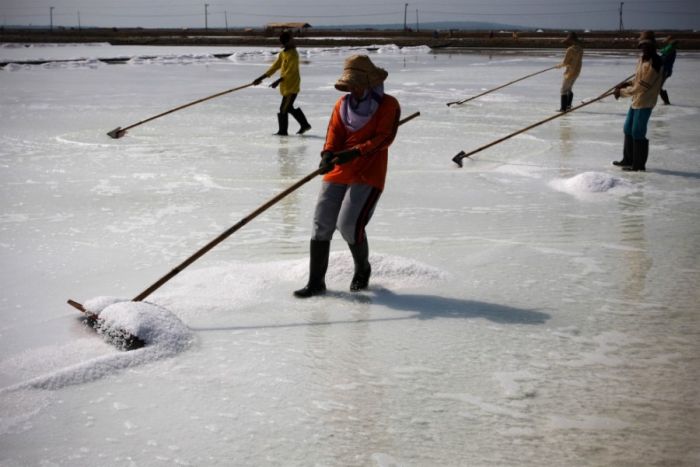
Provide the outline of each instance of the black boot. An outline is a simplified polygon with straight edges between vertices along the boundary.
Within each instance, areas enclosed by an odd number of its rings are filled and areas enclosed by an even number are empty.
[[[560,107],[559,112],[564,112],[567,110],[568,94],[562,94],[560,97]]]
[[[288,135],[287,131],[288,127],[288,114],[286,113],[279,113],[277,114],[278,122],[278,128],[279,126],[278,132],[274,134],[276,135],[281,136],[286,136]]]
[[[306,118],[301,108],[291,109],[291,113],[295,119],[296,119],[300,126],[300,128],[297,133],[300,135],[305,133],[311,129],[311,127]]]
[[[567,105],[566,109],[569,110],[572,108],[572,104],[574,95],[572,91],[569,91],[568,95],[567,96]]]
[[[622,168],[631,167],[633,163],[633,147],[634,141],[631,135],[625,135],[624,145],[623,150],[623,159],[620,161],[613,161],[613,165],[618,166]]]
[[[662,99],[665,105],[670,105],[670,102],[667,91],[663,90],[660,90],[660,96]]]
[[[325,293],[326,289],[325,280],[325,275],[327,270],[330,247],[330,241],[310,240],[310,266],[309,279],[307,285],[301,289],[294,291],[294,295],[299,298],[306,298]]]
[[[648,146],[649,142],[648,139],[633,140],[633,162],[631,167],[624,167],[623,170],[630,171],[645,171],[645,166],[648,156]]]
[[[358,291],[366,289],[368,286],[371,273],[371,266],[368,259],[369,252],[367,239],[365,237],[362,242],[351,245],[349,244],[350,249],[353,258],[355,271],[350,286],[350,291]]]

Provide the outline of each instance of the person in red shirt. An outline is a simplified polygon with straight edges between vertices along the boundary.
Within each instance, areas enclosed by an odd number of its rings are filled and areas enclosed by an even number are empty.
[[[365,228],[370,220],[384,187],[388,161],[388,149],[395,137],[400,119],[400,107],[397,100],[384,92],[383,83],[389,74],[383,69],[376,67],[367,55],[355,55],[346,59],[343,72],[335,85],[336,89],[345,93],[335,104],[328,127],[325,143],[321,154],[320,173],[324,175],[314,214],[312,237],[310,243],[310,271],[307,286],[294,292],[295,297],[304,298],[322,294],[326,291],[325,279],[332,236],[337,229],[348,244],[353,258],[355,268],[350,287],[351,292],[368,288],[371,271],[369,260],[369,250]]]

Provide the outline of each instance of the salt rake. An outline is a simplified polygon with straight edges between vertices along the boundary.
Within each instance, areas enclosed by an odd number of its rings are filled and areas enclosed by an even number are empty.
[[[128,126],[124,128],[118,127],[108,132],[107,135],[114,139],[118,139],[126,135],[127,131],[133,128],[148,122],[177,111],[194,105],[214,98],[246,88],[254,85],[254,83],[250,83],[245,85],[244,85],[217,93],[197,100],[177,107],[151,117]]]
[[[588,100],[570,109],[563,111],[529,126],[512,133],[499,139],[478,148],[468,153],[461,151],[451,159],[462,169],[463,165],[462,160],[495,145],[504,141],[527,131],[550,121],[556,119],[574,111],[601,100],[613,94],[616,87],[621,85],[628,81],[631,77],[629,77],[606,91],[598,97]]]
[[[486,91],[474,96],[458,101],[449,102],[446,104],[448,107],[452,105],[460,105],[488,94],[518,82],[537,75],[556,68],[559,66],[557,65],[551,67],[532,73],[522,77]]]
[[[248,223],[278,202],[320,174],[320,167],[266,202],[208,243],[188,258],[131,300],[133,302],[138,302],[143,300],[182,271],[191,264]],[[98,315],[88,310],[81,304],[74,300],[70,299],[66,302],[86,315],[87,324],[105,336],[107,340],[122,350],[133,350],[144,346],[145,342],[137,336],[120,329],[112,329],[104,325]],[[419,116],[421,112],[416,112],[398,122],[398,127]]]

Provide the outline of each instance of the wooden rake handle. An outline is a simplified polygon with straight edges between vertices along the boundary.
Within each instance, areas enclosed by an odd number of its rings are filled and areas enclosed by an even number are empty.
[[[551,67],[532,73],[507,83],[491,89],[474,96],[458,101],[450,102],[446,104],[448,107],[452,105],[459,105],[470,101],[513,84],[526,79],[551,70],[557,68],[557,65]]]
[[[241,90],[254,85],[254,83],[247,84],[230,89],[202,98],[174,108],[138,122],[123,128],[119,127],[107,133],[110,137],[117,139],[125,135],[128,130],[161,117],[183,109],[206,101],[227,94],[240,90]]]

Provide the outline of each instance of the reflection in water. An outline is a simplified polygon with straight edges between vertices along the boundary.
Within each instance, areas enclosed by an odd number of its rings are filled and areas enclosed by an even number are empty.
[[[570,120],[565,117],[560,120],[560,124],[559,126],[560,132],[560,142],[561,154],[563,157],[560,161],[561,164],[560,167],[569,166],[568,158],[571,157],[573,151],[572,128]]]
[[[620,239],[622,244],[630,248],[622,253],[624,276],[621,280],[623,297],[627,300],[639,301],[643,299],[646,286],[647,275],[652,265],[652,260],[648,254],[648,247],[645,234],[645,214],[642,193],[635,193],[633,202],[629,197],[621,198]]]
[[[278,192],[282,192],[303,176],[299,174],[298,161],[303,161],[308,159],[306,156],[308,148],[305,144],[295,147],[291,151],[288,145],[284,144],[280,144],[278,148],[278,165],[280,172],[280,184]],[[286,239],[296,236],[299,220],[299,191],[297,190],[288,195],[280,201],[279,210],[281,214],[279,240]]]

